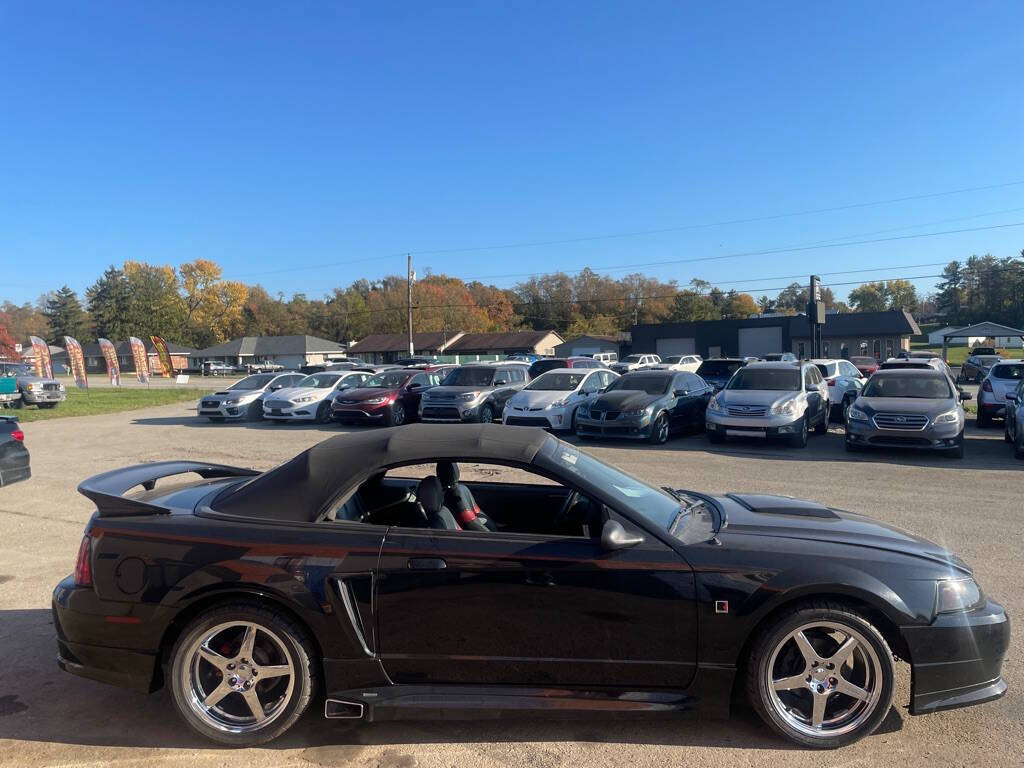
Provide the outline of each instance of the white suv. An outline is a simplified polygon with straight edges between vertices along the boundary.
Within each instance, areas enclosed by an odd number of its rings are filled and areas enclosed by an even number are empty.
[[[614,365],[610,366],[612,370],[621,375],[622,374],[648,366],[656,365],[661,363],[661,358],[655,354],[633,354],[627,356]]]

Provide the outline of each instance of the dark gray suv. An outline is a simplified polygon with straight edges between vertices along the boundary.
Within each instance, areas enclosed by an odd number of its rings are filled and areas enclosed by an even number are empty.
[[[462,365],[450,372],[440,384],[424,392],[419,404],[419,418],[425,422],[491,422],[501,417],[506,401],[526,385],[528,366],[519,363],[497,364],[480,364]]]
[[[870,447],[897,447],[947,452],[958,458],[963,458],[965,414],[962,401],[971,398],[970,394],[958,392],[946,374],[932,369],[881,370],[871,377],[859,396],[847,409],[845,446],[848,452]]]

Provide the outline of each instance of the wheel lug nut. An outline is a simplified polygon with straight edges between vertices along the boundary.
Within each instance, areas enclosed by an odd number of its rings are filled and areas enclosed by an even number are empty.
[[[824,686],[819,684],[817,687],[818,694],[819,693],[823,693],[824,691]]]
[[[235,664],[231,663],[227,664],[227,669],[230,670],[234,670],[235,668]]]

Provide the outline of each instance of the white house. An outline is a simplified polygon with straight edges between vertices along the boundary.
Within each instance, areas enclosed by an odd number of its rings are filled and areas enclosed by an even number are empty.
[[[1024,341],[1018,336],[995,336],[990,338],[994,338],[994,347],[999,348],[1024,348]],[[943,346],[943,335],[960,330],[966,326],[949,326],[944,328],[933,331],[928,334],[928,341],[930,346]],[[972,337],[953,338],[949,339],[948,346],[962,346],[966,345],[972,347],[985,344],[986,337],[980,336],[970,336]]]

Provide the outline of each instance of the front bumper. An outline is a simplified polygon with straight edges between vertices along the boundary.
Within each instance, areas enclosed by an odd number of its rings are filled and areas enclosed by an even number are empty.
[[[791,415],[783,415],[759,417],[741,417],[718,413],[708,410],[705,418],[707,431],[733,437],[787,438],[800,433],[802,426],[803,417],[792,419]]]
[[[577,413],[576,424],[576,433],[581,436],[592,437],[609,437],[631,439],[646,439],[650,437],[651,431],[651,418],[649,414],[637,417],[625,417],[619,412],[614,419],[585,417]],[[607,416],[605,411],[601,416]]]
[[[389,416],[391,403],[376,404],[359,403],[351,404],[339,404],[335,403],[332,407],[332,418],[338,422],[354,421],[378,423]]]
[[[864,446],[912,448],[922,450],[945,451],[956,449],[964,426],[962,422],[931,424],[923,430],[894,430],[877,428],[871,421],[848,420],[846,427],[846,441],[853,445]]]
[[[264,418],[270,420],[314,420],[318,409],[321,403],[319,401],[299,404],[290,404],[284,407],[274,407],[264,404],[263,411]]]
[[[1001,676],[1001,665],[1010,641],[1010,621],[1001,605],[993,601],[988,601],[980,607],[964,613],[941,614],[930,625],[901,627],[900,631],[907,644],[912,670],[910,713],[915,715],[979,704],[999,698],[1006,692],[1007,685]]]
[[[421,401],[418,417],[424,422],[447,423],[474,422],[478,421],[480,409],[486,400],[476,401],[458,401],[447,400],[441,401]]]
[[[57,663],[62,669],[75,675],[141,692],[150,692],[157,687],[159,680],[157,674],[157,654],[145,647],[152,643],[159,644],[158,632],[162,633],[163,627],[147,621],[128,624],[109,621],[115,611],[123,612],[125,604],[101,601],[92,589],[76,587],[70,575],[55,588],[52,600],[53,623],[57,634]]]
[[[570,429],[572,424],[571,413],[567,407],[537,409],[533,410],[508,407],[503,411],[502,423],[507,425],[520,426],[534,426],[555,431],[566,431]]]
[[[58,390],[50,390],[32,391],[24,390],[22,394],[22,399],[25,404],[56,403],[63,402],[66,398],[66,392]]]
[[[200,401],[196,411],[200,417],[210,417],[228,419],[240,418],[245,417],[247,413],[252,401],[241,402],[234,405],[227,405],[221,401]]]

